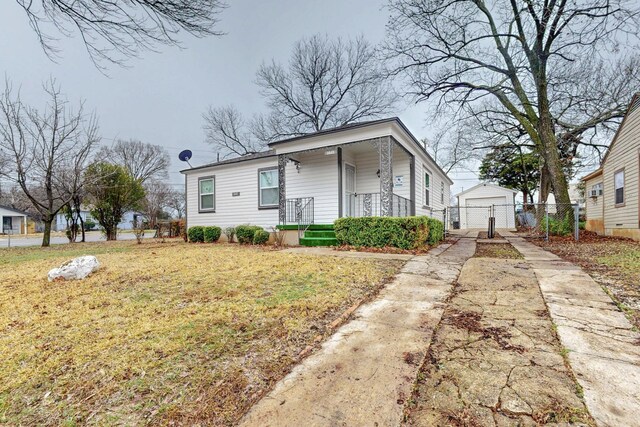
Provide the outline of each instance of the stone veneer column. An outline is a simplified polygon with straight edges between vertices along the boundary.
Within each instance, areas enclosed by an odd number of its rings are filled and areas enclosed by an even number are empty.
[[[378,146],[379,150],[380,170],[380,216],[392,216],[393,212],[392,206],[393,200],[393,194],[392,159],[393,145],[391,139],[389,136],[380,138]]]
[[[286,181],[285,172],[287,160],[288,160],[286,155],[278,155],[278,178],[279,200],[279,220],[280,224],[286,224]]]

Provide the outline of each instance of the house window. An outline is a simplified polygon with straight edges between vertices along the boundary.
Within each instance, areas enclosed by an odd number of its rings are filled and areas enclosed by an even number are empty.
[[[620,170],[614,174],[615,201],[615,204],[618,205],[624,204],[624,181],[625,179],[624,174],[624,170]]]
[[[206,177],[204,178],[199,178],[199,211],[215,211],[215,177]]]
[[[444,206],[445,200],[445,188],[444,183],[445,182],[441,181],[441,204],[443,204]]]
[[[258,174],[259,186],[259,208],[268,208],[277,207],[279,203],[279,191],[278,172],[277,168],[270,168],[272,169],[259,170]]]
[[[424,206],[430,206],[430,173],[426,170],[424,170]]]
[[[603,194],[603,187],[602,183],[598,183],[594,185],[591,188],[590,196],[593,197],[602,196]]]

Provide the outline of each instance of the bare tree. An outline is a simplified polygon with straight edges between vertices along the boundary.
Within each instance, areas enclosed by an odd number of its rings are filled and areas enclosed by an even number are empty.
[[[262,151],[266,148],[265,142],[257,139],[253,131],[253,124],[245,121],[241,113],[234,107],[230,105],[229,106],[216,108],[210,107],[208,111],[203,115],[205,122],[204,128],[206,136],[206,142],[212,145],[220,153],[223,158],[231,156],[241,156]]]
[[[168,170],[170,163],[170,158],[168,152],[163,147],[131,139],[132,140],[118,140],[110,147],[102,147],[98,153],[97,158],[103,161],[123,166],[129,173],[133,177],[143,183],[151,179],[160,179],[168,177]]]
[[[271,112],[263,123],[268,131],[269,139],[295,136],[382,116],[389,112],[394,103],[393,90],[381,68],[373,46],[361,37],[354,40],[344,41],[340,39],[331,40],[326,36],[317,35],[301,40],[295,44],[288,67],[274,62],[262,65],[257,72],[257,82],[266,98]]]
[[[206,141],[215,147],[223,157],[251,154],[264,150],[267,143],[283,138],[297,136],[382,116],[390,112],[394,104],[393,88],[382,70],[374,48],[362,38],[346,41],[340,39],[331,40],[326,36],[316,35],[296,42],[288,66],[274,62],[264,64],[257,70],[257,81],[269,109],[269,113],[246,120],[233,106],[211,108],[204,114]]]
[[[168,204],[168,208],[172,210],[175,218],[181,219],[185,216],[186,210],[186,199],[184,189],[178,190],[174,189],[171,194],[169,198]]]
[[[172,187],[164,181],[152,180],[144,183],[145,193],[145,197],[142,203],[142,212],[148,220],[150,228],[155,228],[158,221],[170,206],[171,204],[171,200],[174,195]]]
[[[441,129],[430,139],[425,138],[422,142],[437,164],[439,164],[448,175],[451,171],[465,167],[471,163],[480,159],[480,157],[477,152],[469,148],[474,146],[476,134],[472,130],[468,123],[461,122],[456,126],[448,126]]]
[[[81,177],[87,165],[92,148],[99,142],[97,121],[94,115],[86,115],[82,102],[75,112],[62,95],[54,80],[50,80],[43,87],[49,98],[49,102],[43,111],[27,106],[21,101],[19,92],[14,98],[9,82],[0,100],[0,149],[12,160],[12,170],[3,172],[4,176],[17,183],[41,218],[44,223],[44,233],[42,246],[48,246],[50,242],[51,225],[58,211],[72,199],[74,193],[69,191],[68,181],[71,176]]]
[[[158,45],[179,45],[177,35],[181,30],[198,37],[222,34],[213,28],[218,21],[218,15],[225,6],[220,0],[75,0],[71,2],[58,0],[15,0],[23,9],[45,52],[53,59],[59,52],[55,45],[56,39],[50,32],[56,32],[68,37],[79,34],[92,60],[101,69],[104,61],[120,64],[127,58],[138,55],[141,50],[153,49]]]
[[[0,205],[6,206],[12,208],[28,213],[32,217],[39,219],[39,214],[33,207],[30,201],[18,185],[13,182],[11,184],[2,186],[0,193]],[[33,194],[39,190],[33,189]],[[0,150],[2,150],[1,145]]]
[[[547,181],[559,203],[570,203],[564,162],[572,160],[567,146],[582,144],[587,134],[597,134],[599,128],[619,119],[625,112],[619,105],[629,101],[623,96],[626,78],[626,90],[638,88],[637,73],[620,73],[620,78],[603,85],[598,76],[609,77],[614,69],[637,69],[637,59],[628,57],[627,49],[638,46],[640,3],[626,0],[564,0],[548,1],[500,0],[391,0],[389,4],[393,15],[388,25],[390,35],[386,48],[389,57],[396,60],[391,72],[406,76],[410,93],[420,101],[436,96],[440,106],[451,104],[467,108],[471,115],[481,117],[484,113],[524,134],[520,140],[531,144],[542,161],[542,182]]]

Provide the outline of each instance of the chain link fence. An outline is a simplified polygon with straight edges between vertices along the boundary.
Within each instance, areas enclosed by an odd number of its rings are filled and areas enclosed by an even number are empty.
[[[478,206],[451,206],[445,210],[445,231],[474,229],[489,230],[490,222],[493,222],[495,230],[506,229],[528,238],[543,238],[548,240],[550,236],[573,236],[575,240],[579,240],[580,220],[580,212],[578,204],[509,204]]]

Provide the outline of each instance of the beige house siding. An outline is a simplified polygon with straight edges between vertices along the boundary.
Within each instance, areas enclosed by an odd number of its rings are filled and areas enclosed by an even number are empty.
[[[606,235],[623,236],[640,239],[640,219],[639,215],[640,205],[639,197],[640,193],[639,185],[640,165],[640,107],[636,107],[629,112],[624,120],[608,153],[603,164],[604,204],[604,227]],[[624,170],[625,175],[624,194],[624,204],[616,206],[615,201],[614,174],[620,170]]]
[[[597,184],[602,184],[603,180],[602,174],[585,181],[585,207],[587,220],[585,229],[600,234],[604,234],[604,214],[603,210],[604,206],[604,195],[595,197],[590,197],[592,187]]]

